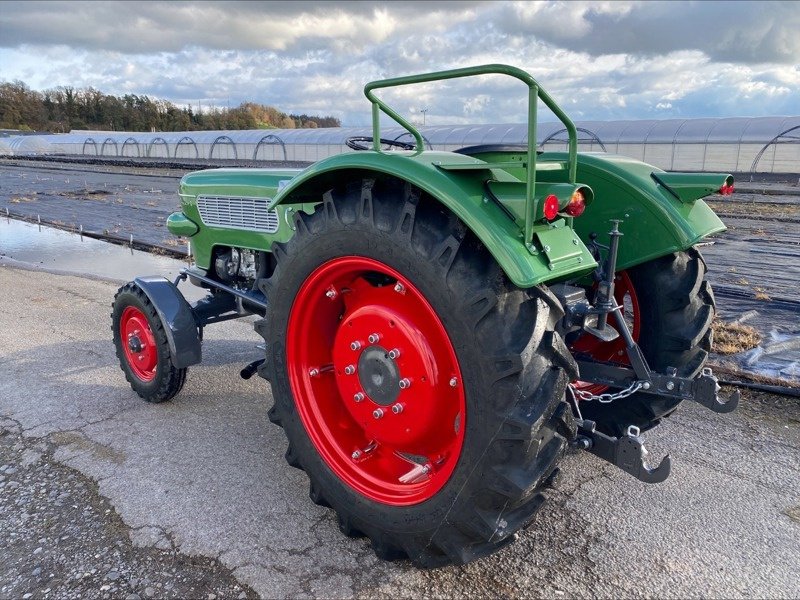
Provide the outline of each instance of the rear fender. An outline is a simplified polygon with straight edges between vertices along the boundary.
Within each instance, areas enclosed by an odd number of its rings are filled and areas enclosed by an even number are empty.
[[[588,251],[569,227],[544,226],[553,232],[548,234],[559,246],[570,250],[562,256],[554,256],[556,244],[549,244],[550,254],[526,247],[520,227],[507,208],[487,191],[486,182],[490,180],[520,183],[518,179],[477,159],[447,152],[425,152],[415,156],[409,152],[378,153],[365,151],[332,156],[306,169],[277,194],[270,208],[285,204],[299,204],[318,203],[325,191],[349,181],[380,176],[389,176],[416,186],[443,204],[469,227],[488,249],[511,281],[519,287],[526,288],[548,281],[581,275],[591,270],[596,264]]]
[[[574,227],[584,241],[588,241],[591,234],[596,233],[603,244],[611,227],[610,220],[617,219],[623,221],[620,228],[624,235],[619,246],[618,267],[622,270],[670,253],[685,250],[712,234],[725,231],[726,227],[709,206],[701,199],[733,183],[732,176],[724,174],[667,173],[651,165],[625,157],[600,153],[582,153],[578,156],[577,179],[594,190],[594,201],[579,218],[574,219]],[[553,152],[540,155],[539,160],[544,163],[564,161],[567,154]],[[541,181],[553,176],[546,170],[538,174]]]
[[[157,276],[138,277],[133,281],[147,296],[153,304],[164,327],[171,353],[173,367],[178,368],[184,368],[201,362],[202,355],[201,342],[198,328],[191,307],[176,286],[165,278]]]

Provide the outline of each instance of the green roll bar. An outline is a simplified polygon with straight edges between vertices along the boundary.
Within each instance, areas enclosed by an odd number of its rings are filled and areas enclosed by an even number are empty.
[[[539,98],[550,109],[566,128],[569,136],[569,183],[576,184],[577,158],[577,129],[571,120],[530,74],[516,67],[500,64],[485,65],[374,81],[367,84],[364,89],[365,95],[372,104],[373,142],[373,149],[380,153],[380,112],[384,113],[408,131],[416,140],[416,148],[415,156],[421,154],[424,149],[423,139],[418,130],[399,114],[375,95],[372,90],[405,85],[490,74],[506,75],[520,80],[528,86],[528,143],[526,168],[525,239],[527,244],[531,241],[534,215],[533,207],[536,179],[536,147],[537,107]]]

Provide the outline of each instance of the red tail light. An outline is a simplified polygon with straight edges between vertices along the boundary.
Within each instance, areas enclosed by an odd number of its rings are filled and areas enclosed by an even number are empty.
[[[544,216],[549,222],[556,218],[559,210],[559,202],[558,198],[554,194],[550,194],[545,198],[544,203],[544,209],[543,207]]]
[[[578,217],[583,213],[586,207],[585,197],[580,190],[576,190],[572,195],[570,200],[566,207],[564,212],[573,217]]]
[[[733,184],[727,185],[729,184],[723,184],[719,190],[719,193],[723,195],[729,195],[733,194],[735,190]]]

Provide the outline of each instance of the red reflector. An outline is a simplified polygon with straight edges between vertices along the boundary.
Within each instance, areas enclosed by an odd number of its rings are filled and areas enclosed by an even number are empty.
[[[546,197],[544,201],[544,216],[549,222],[556,218],[559,210],[559,203],[558,199],[555,195],[551,194]]]
[[[719,190],[719,193],[723,195],[730,195],[734,193],[735,189],[734,190],[734,185],[723,184]]]
[[[586,207],[584,196],[580,190],[576,190],[573,194],[565,209],[565,212],[572,217],[578,217],[583,213]]]

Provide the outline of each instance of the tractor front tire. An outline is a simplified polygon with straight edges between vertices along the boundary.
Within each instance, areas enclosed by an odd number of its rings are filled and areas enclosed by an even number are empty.
[[[518,530],[530,524],[543,499],[542,489],[554,480],[558,463],[575,431],[572,414],[563,400],[567,382],[577,374],[573,359],[553,326],[562,315],[560,304],[544,286],[525,291],[512,286],[484,246],[452,213],[414,187],[392,179],[367,179],[327,192],[314,214],[297,213],[295,234],[288,242],[272,246],[277,265],[272,275],[258,283],[270,302],[270,314],[255,327],[267,342],[267,359],[259,373],[271,382],[274,405],[268,415],[288,436],[287,462],[308,474],[312,501],[336,510],[341,531],[348,536],[368,536],[378,557],[389,560],[407,558],[420,567],[463,564],[487,555],[515,539]]]
[[[141,398],[152,403],[164,402],[174,397],[182,388],[185,383],[187,368],[174,368],[171,358],[171,352],[163,324],[153,304],[139,286],[132,282],[120,288],[116,294],[111,315],[113,338],[120,366],[132,388]]]
[[[671,254],[646,262],[627,271],[638,308],[638,342],[651,369],[662,374],[669,367],[674,367],[681,377],[694,377],[700,372],[712,347],[712,323],[715,312],[715,301],[710,284],[705,280],[706,266],[699,251],[694,248]],[[653,427],[676,410],[681,400],[638,393],[603,405],[595,401],[582,402],[580,407],[583,416],[596,422],[600,430],[615,436],[622,436],[630,424],[644,431]]]

